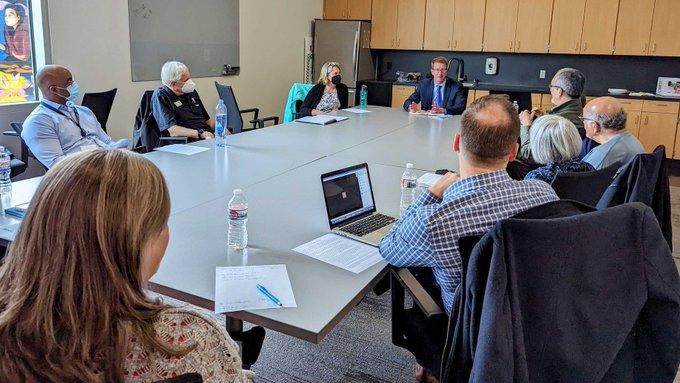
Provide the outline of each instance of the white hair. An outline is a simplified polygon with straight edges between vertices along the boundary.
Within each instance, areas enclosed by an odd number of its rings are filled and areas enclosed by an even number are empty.
[[[556,163],[572,159],[578,156],[580,152],[582,141],[577,129],[572,122],[563,117],[555,115],[544,115],[537,119],[532,125],[530,129],[530,146],[532,155],[535,161],[541,164]]]
[[[171,83],[175,82],[179,82],[184,74],[188,72],[188,67],[184,64],[180,62],[176,61],[168,61],[162,66],[161,73],[161,80],[164,85],[169,87]]]

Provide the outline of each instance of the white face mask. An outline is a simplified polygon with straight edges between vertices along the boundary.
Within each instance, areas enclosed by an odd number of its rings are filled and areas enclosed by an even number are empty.
[[[192,79],[188,79],[184,84],[181,89],[182,92],[186,94],[186,93],[190,93],[194,92],[196,88],[196,84],[194,83]]]

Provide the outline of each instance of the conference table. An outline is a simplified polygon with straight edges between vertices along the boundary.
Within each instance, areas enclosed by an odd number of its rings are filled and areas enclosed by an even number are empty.
[[[150,281],[151,290],[210,310],[214,309],[215,279],[216,266],[233,266],[285,264],[298,307],[228,312],[228,327],[239,331],[244,321],[318,344],[387,272],[387,265],[383,261],[357,274],[292,251],[295,247],[328,233],[329,229],[320,178],[321,174],[365,162],[368,166],[378,212],[399,216],[400,177],[407,162],[413,163],[419,174],[444,168],[458,170],[458,161],[452,149],[453,134],[459,129],[459,116],[440,119],[408,113],[397,109],[369,106],[370,113],[357,114],[343,111],[337,113],[350,119],[325,126],[293,122],[228,136],[226,148],[216,148],[211,140],[191,144],[210,149],[190,156],[158,151],[144,155],[161,169],[167,181],[172,207],[169,222],[171,236],[165,256],[156,275]],[[234,188],[242,188],[249,204],[248,229],[249,242],[247,249],[238,252],[227,247],[227,205]],[[27,201],[39,183],[39,179],[15,182],[13,198],[19,203]],[[9,241],[13,239],[12,229],[0,230],[0,238]],[[7,216],[0,223],[0,227],[10,227],[15,220]]]

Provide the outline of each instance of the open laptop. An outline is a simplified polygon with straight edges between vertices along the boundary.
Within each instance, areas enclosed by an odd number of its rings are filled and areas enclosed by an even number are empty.
[[[321,175],[321,179],[331,232],[350,238],[378,247],[380,242],[385,236],[396,221],[395,218],[376,212],[368,165],[366,163],[342,169]]]

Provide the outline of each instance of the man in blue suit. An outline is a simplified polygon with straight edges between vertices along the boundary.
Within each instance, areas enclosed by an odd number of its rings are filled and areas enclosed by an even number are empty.
[[[421,105],[421,109],[430,111],[437,114],[448,114],[453,115],[460,114],[465,110],[466,104],[466,94],[462,85],[456,81],[447,77],[448,71],[448,60],[442,56],[434,58],[431,62],[431,69],[432,79],[422,79],[416,88],[415,92],[405,101],[403,106],[404,110],[416,112],[419,102]]]

